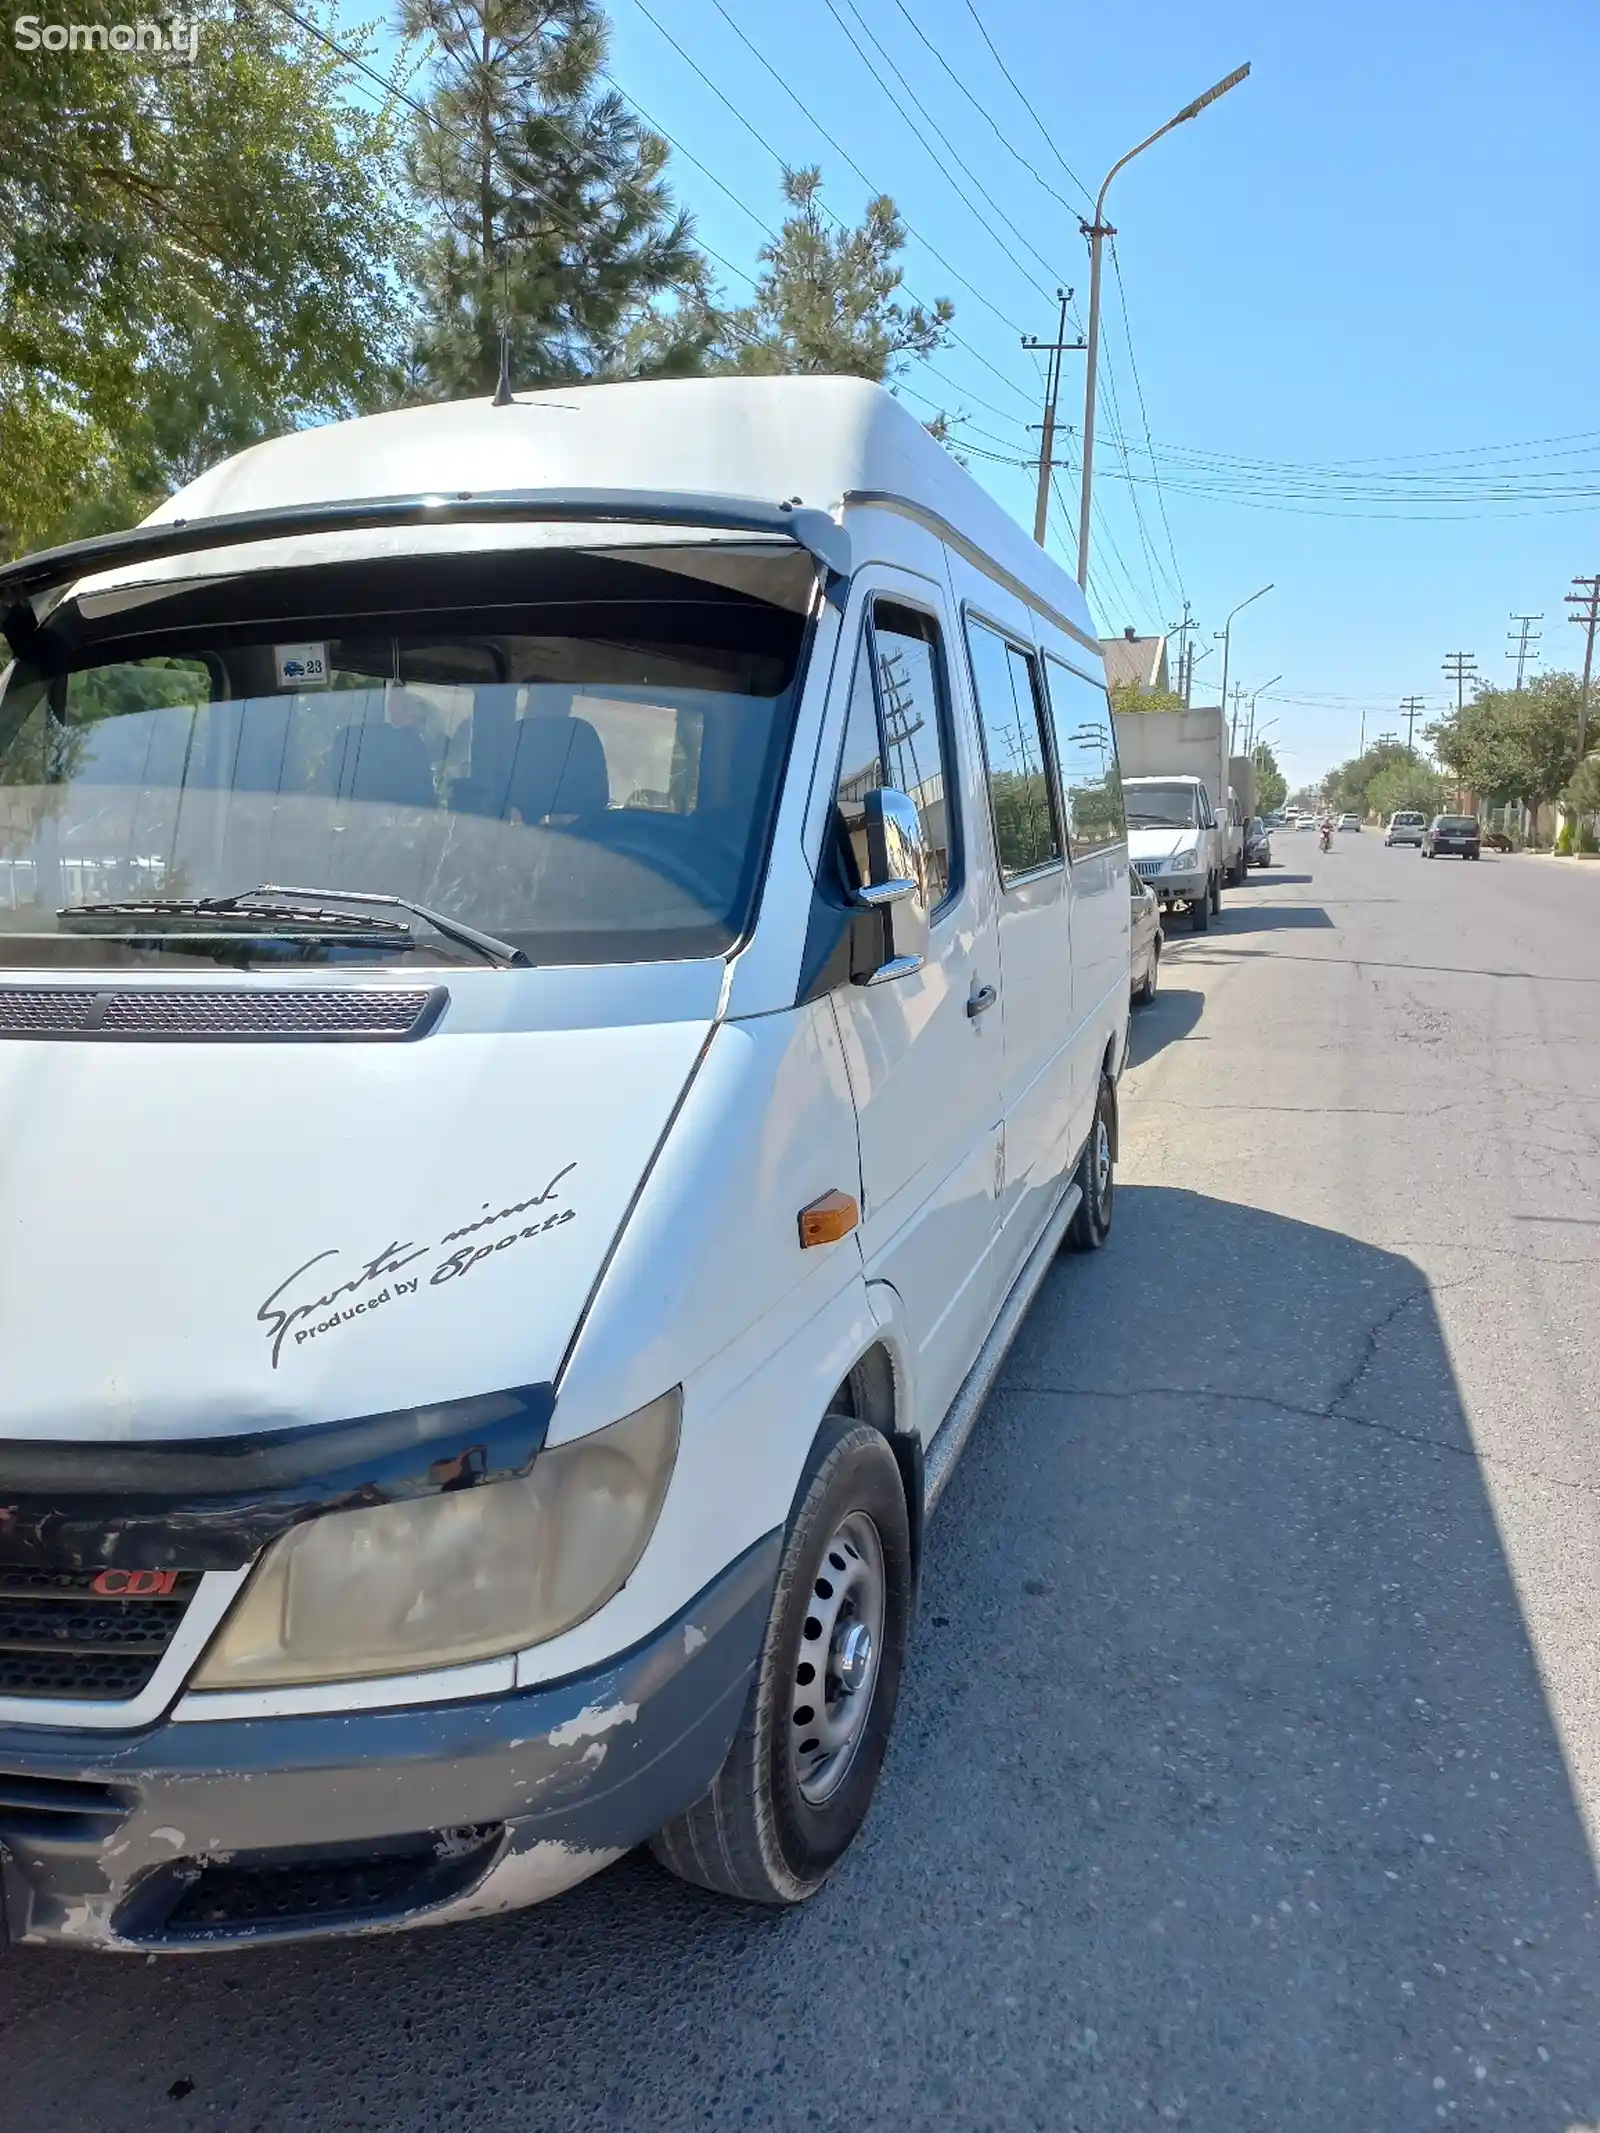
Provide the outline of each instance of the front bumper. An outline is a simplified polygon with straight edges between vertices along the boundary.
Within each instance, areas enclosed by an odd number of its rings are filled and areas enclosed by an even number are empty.
[[[1194,903],[1209,892],[1209,878],[1204,868],[1184,873],[1165,873],[1159,876],[1145,877],[1146,886],[1155,893],[1164,907],[1176,902]]]
[[[746,1699],[769,1609],[782,1538],[776,1531],[755,1544],[644,1644],[588,1674],[503,1697],[422,1707],[309,1716],[171,1723],[123,1736],[31,1727],[0,1727],[0,1873],[10,1937],[18,1942],[135,1951],[211,1949],[454,1921],[532,1904],[582,1880],[652,1834],[703,1794],[726,1754]]]

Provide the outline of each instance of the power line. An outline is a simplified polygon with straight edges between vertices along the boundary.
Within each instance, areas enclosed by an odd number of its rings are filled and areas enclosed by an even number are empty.
[[[966,7],[1001,72],[1040,132],[1051,152],[1070,180],[1092,205],[1093,196],[1062,157],[1051,133],[1008,68],[972,0],[965,0]]]
[[[820,135],[843,159],[854,173],[875,197],[883,195],[884,188],[876,186],[846,149],[820,122],[781,73],[758,48],[720,0],[712,0],[712,5],[760,64],[772,77]],[[1014,332],[1020,333],[1020,328],[962,273],[901,214],[900,218],[907,232],[981,303]],[[704,69],[690,57],[659,21],[645,0],[633,0],[635,4],[707,84],[715,89]],[[789,167],[753,125],[719,89],[718,97],[733,110],[741,122],[786,171]],[[978,350],[970,350],[989,367],[996,368]],[[909,289],[914,301],[922,302]]]
[[[935,43],[929,38],[903,0],[895,0],[895,4],[918,37],[961,93],[985,121],[1006,150],[1053,199],[1075,216],[1079,212],[1075,205],[1059,192],[1019,150],[1000,126],[989,107],[981,101],[953,68]]]
[[[603,68],[601,74],[647,125],[715,185],[775,244],[781,241],[777,230],[748,205],[747,201],[652,117],[637,100]],[[701,245],[708,254],[755,287],[755,279],[746,270],[733,266],[708,246]]]
[[[1126,295],[1114,232],[1110,239],[1110,248],[1129,357],[1147,449],[1150,455],[1152,475],[1167,545],[1180,598],[1187,608],[1188,602],[1156,463],[1147,410],[1133,345]]]
[[[853,0],[842,0],[885,64],[897,74],[906,94],[933,131],[950,158],[976,188],[1011,233],[1053,278],[1061,278],[1055,265],[1043,256],[1022,234],[1004,208],[991,195],[913,89]],[[941,157],[921,133],[859,46],[834,0],[824,2],[888,98],[957,195],[1040,295],[1046,293],[1031,271],[1012,252],[1004,240],[955,183]]]

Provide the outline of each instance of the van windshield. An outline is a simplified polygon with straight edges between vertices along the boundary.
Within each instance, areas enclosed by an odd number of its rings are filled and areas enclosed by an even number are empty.
[[[726,546],[668,562],[550,552],[255,574],[146,598],[99,624],[72,611],[53,621],[0,685],[0,964],[226,961],[244,967],[303,961],[472,960],[429,926],[366,921],[328,901],[344,891],[401,897],[499,938],[539,965],[651,961],[723,954],[747,929],[784,758],[812,579],[809,562],[784,553],[738,559]],[[325,929],[235,907],[224,920],[200,906],[272,883],[311,887],[332,914]]]
[[[1179,828],[1197,826],[1195,788],[1181,783],[1148,783],[1144,781],[1130,781],[1124,787],[1126,814],[1130,828]]]

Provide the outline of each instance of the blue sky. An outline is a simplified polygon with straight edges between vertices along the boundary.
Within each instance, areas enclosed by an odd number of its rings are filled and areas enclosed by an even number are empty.
[[[920,297],[952,296],[961,341],[903,377],[912,406],[960,415],[974,473],[1028,523],[1033,477],[1004,461],[1032,449],[1039,372],[1018,334],[1051,335],[1058,278],[1087,298],[1088,262],[1076,212],[1112,160],[1246,58],[1252,78],[1119,176],[1110,198],[1143,413],[1108,260],[1100,420],[1129,439],[1131,472],[1149,477],[1145,414],[1163,487],[1128,480],[1112,439],[1096,450],[1103,525],[1090,590],[1104,631],[1172,623],[1187,593],[1207,643],[1229,607],[1269,579],[1276,587],[1235,624],[1232,676],[1253,688],[1281,672],[1259,709],[1293,781],[1355,751],[1364,708],[1368,738],[1395,724],[1401,696],[1445,704],[1444,653],[1472,650],[1486,678],[1503,681],[1509,612],[1542,610],[1544,666],[1574,665],[1580,641],[1562,606],[1572,573],[1600,571],[1600,285],[1594,272],[1600,16],[1584,1],[1301,0],[1130,0],[1093,10],[1019,0],[814,1],[612,0],[614,81],[706,168],[674,155],[673,178],[735,301],[779,206],[779,161],[821,164],[830,205],[853,220],[872,186],[892,194],[915,233],[905,255],[908,286]],[[974,10],[1050,133],[1043,135],[986,47]],[[1083,357],[1066,358],[1065,419],[1080,422]],[[847,38],[845,24],[933,147],[920,142]],[[1197,667],[1197,691],[1220,680],[1221,647]],[[1510,480],[1517,494],[1497,505],[1484,492]],[[724,103],[655,25],[699,63]],[[1071,561],[1060,517],[1051,542]]]

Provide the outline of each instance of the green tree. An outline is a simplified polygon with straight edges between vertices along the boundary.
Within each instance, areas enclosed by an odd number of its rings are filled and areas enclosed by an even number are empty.
[[[1374,804],[1369,797],[1369,789],[1380,775],[1398,765],[1405,765],[1412,760],[1403,743],[1380,741],[1330,774],[1326,782],[1330,805],[1337,811],[1349,811],[1365,814],[1371,811]]]
[[[1459,712],[1427,730],[1437,757],[1480,798],[1498,802],[1520,798],[1536,819],[1543,804],[1564,788],[1578,766],[1579,682],[1572,674],[1554,673],[1540,676],[1520,690],[1483,689]]]
[[[1384,818],[1400,810],[1415,810],[1431,816],[1444,808],[1447,782],[1441,774],[1419,759],[1390,763],[1368,782],[1366,791],[1369,810]]]
[[[17,550],[145,510],[210,454],[297,423],[349,412],[382,399],[392,377],[401,306],[394,266],[405,237],[394,190],[394,136],[387,116],[358,109],[342,95],[343,62],[260,0],[199,0],[196,56],[85,47],[58,52],[0,47],[0,547]],[[127,19],[115,0],[85,0],[71,16],[88,33]]]
[[[1256,743],[1252,755],[1256,773],[1257,795],[1258,803],[1263,813],[1274,812],[1282,806],[1287,796],[1287,781],[1280,770],[1270,745],[1263,741]]]
[[[600,377],[700,369],[719,329],[689,217],[674,201],[663,176],[668,150],[601,80],[609,40],[606,19],[594,0],[403,0],[401,24],[424,48],[427,113],[411,130],[406,159],[409,182],[426,221],[418,262],[416,323],[407,383],[412,399],[443,399],[491,392],[498,377],[501,326],[508,332],[513,383],[522,389]]]
[[[1185,710],[1183,698],[1172,690],[1155,688],[1143,691],[1131,679],[1112,683],[1108,691],[1113,711],[1118,713],[1159,711],[1164,712]]]
[[[903,299],[903,271],[898,261],[907,237],[893,200],[882,195],[869,202],[861,225],[830,230],[821,211],[821,171],[809,168],[784,172],[783,189],[790,211],[776,240],[761,249],[762,270],[753,302],[724,315],[719,367],[747,373],[843,373],[883,382],[894,377],[909,358],[931,354],[947,343],[955,307],[941,297],[930,310]]]
[[[1590,754],[1577,766],[1561,795],[1563,800],[1581,815],[1600,814],[1600,754]]]

